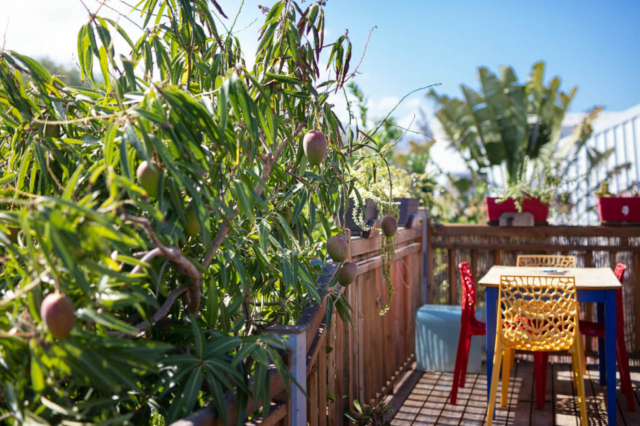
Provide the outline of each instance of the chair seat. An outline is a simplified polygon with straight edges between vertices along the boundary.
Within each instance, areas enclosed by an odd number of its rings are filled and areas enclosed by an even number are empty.
[[[594,337],[605,338],[605,327],[603,323],[591,322],[592,321],[580,320],[579,325],[581,334]]]

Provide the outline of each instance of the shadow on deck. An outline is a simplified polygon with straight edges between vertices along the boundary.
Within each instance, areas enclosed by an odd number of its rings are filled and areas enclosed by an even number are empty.
[[[460,388],[457,405],[449,404],[453,373],[421,372],[413,371],[400,388],[392,400],[396,410],[392,425],[421,425],[454,425],[465,426],[485,424],[487,407],[486,396],[486,374],[468,374],[466,388]],[[543,409],[536,409],[534,385],[533,356],[520,353],[510,379],[509,400],[507,407],[497,407],[494,425],[579,426],[579,420],[577,395],[572,386],[570,357],[564,356],[550,357],[545,405]],[[599,384],[599,374],[595,358],[589,358],[587,375],[585,377],[589,425],[607,425],[606,388]],[[640,425],[640,365],[635,359],[630,370],[634,387],[636,412],[629,412],[625,396],[621,394],[618,381],[618,425]]]

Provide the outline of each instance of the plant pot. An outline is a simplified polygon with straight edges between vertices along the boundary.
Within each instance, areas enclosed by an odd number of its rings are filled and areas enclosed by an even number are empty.
[[[598,197],[597,200],[598,213],[601,222],[608,223],[616,223],[620,224],[625,223],[636,223],[640,222],[640,197]]]
[[[499,198],[495,197],[485,197],[486,204],[489,223],[498,223],[501,215],[504,213],[514,213],[518,212],[515,203],[513,199],[508,199],[501,203],[498,203]],[[534,217],[534,221],[537,223],[543,223],[547,221],[549,213],[549,206],[538,199],[534,198],[526,198],[522,204],[522,211],[531,213]]]
[[[419,209],[419,204],[420,200],[416,198],[394,198],[394,201],[400,203],[398,206],[399,210],[398,225],[400,227],[404,227],[408,220],[411,215],[417,213]]]
[[[376,205],[374,201],[368,198],[365,202],[364,211],[362,216],[365,223],[378,217],[378,210]],[[349,207],[345,217],[346,227],[352,231],[360,232],[364,230],[358,225],[357,225],[353,219],[353,211],[355,204],[353,199],[349,199]],[[343,208],[341,208],[339,212],[339,222],[341,222],[343,218]]]

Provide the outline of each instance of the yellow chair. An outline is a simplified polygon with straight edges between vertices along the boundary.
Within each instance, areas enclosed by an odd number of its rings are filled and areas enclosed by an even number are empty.
[[[540,255],[519,255],[517,258],[517,267],[556,267],[573,268],[577,267],[577,258],[574,256],[541,255]]]
[[[515,350],[552,352],[568,350],[572,357],[573,378],[578,394],[582,425],[587,425],[585,390],[582,372],[581,346],[579,342],[579,320],[574,277],[529,276],[502,276],[500,281],[497,323],[497,333],[488,411],[487,416],[487,425],[491,426],[493,420],[500,369],[502,359]],[[507,406],[508,377],[503,377],[501,405]]]
[[[549,267],[572,268],[577,268],[577,258],[574,256],[552,255],[519,255],[517,258],[517,262],[516,266],[521,267]],[[582,338],[581,336],[579,340],[581,347],[581,351],[583,358],[583,374],[586,374],[586,359],[584,354]],[[507,366],[513,367],[513,361],[514,355],[511,356],[512,362]],[[510,368],[508,371],[510,374]]]

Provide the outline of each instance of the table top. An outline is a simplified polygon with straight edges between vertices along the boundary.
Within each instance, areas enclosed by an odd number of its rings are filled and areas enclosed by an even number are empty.
[[[500,277],[505,275],[518,276],[538,276],[561,277],[575,277],[576,287],[579,290],[616,290],[622,286],[616,277],[612,269],[607,267],[597,268],[571,268],[549,267],[526,267],[504,266],[493,266],[484,277],[480,279],[479,284],[486,287],[499,287]],[[554,274],[542,272],[546,270],[551,270],[568,271],[563,274]]]

